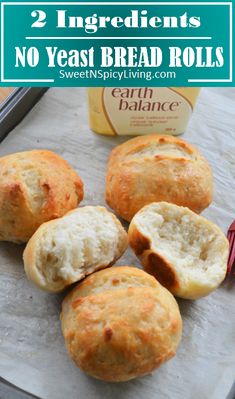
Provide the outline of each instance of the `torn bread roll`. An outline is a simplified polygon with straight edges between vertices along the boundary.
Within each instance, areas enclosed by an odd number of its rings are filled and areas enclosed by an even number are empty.
[[[36,232],[29,241],[25,249],[23,256],[25,270],[28,278],[34,282],[40,288],[50,292],[58,292],[62,290],[67,286],[81,279],[97,270],[110,266],[123,254],[127,247],[127,234],[118,219],[104,207],[98,206],[88,206],[71,211],[63,217],[43,224]]]
[[[187,299],[196,299],[207,295],[218,287],[220,283],[224,280],[226,273],[228,254],[229,248],[228,241],[223,233],[218,226],[193,212],[187,208],[178,206],[164,202],[148,204],[135,215],[129,227],[128,237],[130,245],[136,254],[140,259],[142,264],[147,272],[155,276],[157,280],[175,295]]]
[[[81,179],[72,167],[62,158],[54,152],[46,150],[34,150],[10,154],[0,158],[0,241],[11,241],[17,243],[27,242],[40,225],[45,222],[62,216],[69,211],[77,207],[83,198],[83,184]]]
[[[61,317],[62,329],[69,355],[81,369],[96,378],[111,382],[126,381],[150,373],[174,356],[181,338],[182,322],[178,306],[173,296],[151,276],[143,271],[133,267],[122,266],[111,268],[97,272],[85,279],[82,283],[77,285],[65,298],[63,302]]]
[[[182,206],[186,206],[198,213],[210,205],[212,200],[213,188],[213,181],[211,169],[207,161],[199,152],[197,148],[178,138],[170,136],[163,136],[154,134],[138,137],[127,141],[113,149],[110,156],[108,164],[106,183],[106,202],[119,216],[128,221],[144,206],[152,202],[167,201]]]

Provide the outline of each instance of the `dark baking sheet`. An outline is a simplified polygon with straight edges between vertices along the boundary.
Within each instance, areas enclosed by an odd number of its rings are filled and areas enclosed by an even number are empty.
[[[32,395],[21,389],[12,384],[11,384],[2,378],[0,378],[0,398],[3,399],[41,399],[37,397]]]
[[[8,95],[4,101],[0,103],[0,141],[2,141],[7,134],[18,124],[41,97],[48,89],[46,88],[34,88],[22,87],[20,88],[16,88]]]

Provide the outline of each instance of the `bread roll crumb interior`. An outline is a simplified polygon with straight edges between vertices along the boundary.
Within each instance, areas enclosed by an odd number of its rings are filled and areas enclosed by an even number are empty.
[[[31,279],[42,288],[49,290],[56,291],[63,288],[67,285],[79,280],[96,270],[109,266],[125,251],[127,244],[127,238],[126,233],[117,218],[103,207],[97,207],[87,206],[70,212],[62,218],[43,224],[34,235],[29,242],[25,250],[24,255],[25,269],[28,276]]]
[[[213,290],[221,283],[225,276],[228,253],[228,243],[226,238],[219,227],[186,208],[162,202],[163,203],[153,203],[143,208],[140,212],[136,214],[131,223],[129,231],[129,238],[130,244],[136,253],[141,259],[146,270],[155,275],[158,280],[175,294],[182,297],[194,299],[206,295]],[[144,245],[144,238],[146,241]]]

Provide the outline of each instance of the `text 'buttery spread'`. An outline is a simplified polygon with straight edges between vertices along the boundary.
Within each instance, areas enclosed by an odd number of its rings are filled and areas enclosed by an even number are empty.
[[[139,87],[135,88],[125,87],[107,87],[105,88],[88,88],[90,124],[91,128],[97,133],[109,135],[138,135],[155,133],[177,135],[184,132],[192,113],[200,88],[189,88],[181,87],[177,88],[155,87]]]

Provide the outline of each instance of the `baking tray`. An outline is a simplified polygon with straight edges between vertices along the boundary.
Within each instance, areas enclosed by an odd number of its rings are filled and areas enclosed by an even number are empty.
[[[2,378],[0,378],[0,398],[3,399],[39,399],[39,398],[25,391],[20,389],[14,385],[10,383]]]
[[[95,380],[82,373],[68,358],[60,329],[59,314],[64,294],[52,295],[40,291],[26,280],[23,269],[22,258],[23,247],[8,243],[0,243],[0,263],[1,267],[0,284],[0,374],[6,381],[42,399],[120,399],[222,399],[235,397],[231,390],[234,379],[235,366],[235,280],[231,278],[226,280],[219,289],[207,297],[196,301],[178,300],[184,324],[182,341],[176,356],[153,374],[125,383],[113,384]],[[81,205],[92,204],[104,204],[104,192],[106,164],[111,149],[119,143],[125,141],[128,137],[107,137],[95,135],[88,128],[86,93],[84,89],[50,89],[26,117],[5,139],[0,146],[0,155],[35,148],[47,148],[56,152],[68,160],[81,176],[85,184],[85,198]],[[234,112],[235,90],[223,89],[203,89],[194,115],[186,133],[183,137],[200,148],[201,152],[207,157],[214,170],[215,186],[214,202],[203,214],[221,227],[225,233],[234,217],[235,179],[235,161]],[[117,264],[141,265],[129,249]]]
[[[7,134],[20,122],[29,111],[37,102],[41,97],[49,88],[42,88],[20,87],[12,90],[4,100],[0,102],[0,141],[2,141]]]

